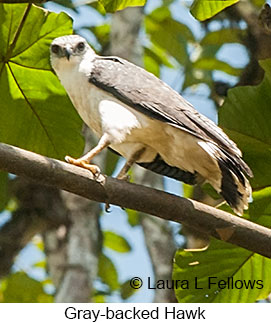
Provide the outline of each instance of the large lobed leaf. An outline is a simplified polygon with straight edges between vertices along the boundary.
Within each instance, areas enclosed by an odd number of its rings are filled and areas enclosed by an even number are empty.
[[[251,181],[253,188],[259,188],[271,185],[271,174],[270,170],[271,160],[271,111],[270,107],[271,97],[271,59],[260,62],[265,72],[265,77],[259,86],[249,86],[237,87],[230,90],[224,104],[219,111],[219,124],[224,130],[238,145],[244,155],[244,158],[254,173],[254,177]]]
[[[191,7],[191,12],[194,17],[200,21],[203,21],[208,19],[212,17],[224,9],[238,2],[240,0],[194,0],[194,1]]]
[[[184,284],[175,289],[176,296],[179,302],[254,302],[261,299],[265,299],[271,293],[271,283],[270,279],[271,273],[271,259],[266,258],[252,252],[225,242],[213,239],[207,249],[199,250],[180,250],[176,252],[173,273],[173,280],[188,280],[188,287]],[[271,227],[271,188],[269,187],[253,193],[253,202],[250,203],[249,210],[244,216],[249,219],[262,225],[267,227]],[[232,283],[239,280],[245,280],[248,287],[237,288],[232,288]],[[217,282],[223,280],[230,284],[224,286],[227,288],[223,288],[223,283],[219,287]],[[191,188],[186,186],[186,197],[189,197],[191,193],[187,191]],[[249,287],[248,284],[254,284],[254,288]],[[216,284],[209,285],[209,281]],[[241,286],[239,281],[236,286]],[[197,279],[197,285],[194,284]]]
[[[32,5],[18,4],[14,5],[6,4],[0,4],[0,99],[0,111],[1,115],[0,122],[0,141],[11,144],[49,156],[62,159],[64,155],[69,154],[77,156],[81,154],[83,147],[83,141],[80,134],[82,123],[56,76],[52,73],[49,60],[49,47],[52,40],[56,37],[72,33],[72,20],[64,13],[56,14]]]
[[[176,252],[173,273],[173,279],[182,281],[183,285],[178,287],[175,291],[178,301],[187,303],[196,302],[200,302],[204,303],[209,302],[254,302],[260,299],[264,299],[271,293],[271,283],[270,279],[271,273],[271,259],[255,254],[249,251],[222,241],[212,240],[208,249],[196,251],[188,251],[182,250]],[[188,284],[183,284],[186,279]]]

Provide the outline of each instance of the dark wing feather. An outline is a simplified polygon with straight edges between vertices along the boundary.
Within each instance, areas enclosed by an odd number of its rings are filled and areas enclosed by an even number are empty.
[[[144,163],[136,163],[140,166],[161,175],[165,176],[170,177],[183,182],[187,184],[193,185],[197,183],[197,180],[198,174],[189,172],[188,171],[184,171],[176,167],[173,167],[169,165],[163,160],[159,154],[157,154],[155,158],[152,162]],[[109,150],[118,155],[121,156],[118,152],[114,150],[110,147],[108,147]]]
[[[197,183],[197,174],[186,171],[184,171],[176,167],[171,166],[166,163],[161,157],[158,153],[156,157],[152,162],[146,163],[136,163],[139,165],[158,174],[172,178],[183,182],[187,184],[193,185]]]
[[[150,73],[139,67],[123,59],[116,57],[103,57],[97,56],[93,62],[93,67],[89,78],[89,82],[102,89],[110,93],[124,103],[134,108],[138,111],[150,117],[170,124],[204,140],[214,142],[223,151],[230,155],[234,158],[241,169],[249,175],[253,175],[248,166],[242,161],[240,152],[234,142],[229,139],[225,133],[210,120],[196,111],[193,106],[180,95],[162,81]]]

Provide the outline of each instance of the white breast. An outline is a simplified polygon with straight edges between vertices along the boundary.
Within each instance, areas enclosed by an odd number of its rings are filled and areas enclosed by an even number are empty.
[[[91,65],[88,60],[87,67],[83,60],[80,64],[72,64],[66,60],[63,60],[62,64],[66,66],[58,66],[56,70],[58,76],[62,84],[66,90],[74,106],[83,120],[94,132],[100,138],[105,132],[109,135],[113,148],[127,158],[136,150],[141,148],[145,144],[142,144],[142,139],[147,136],[143,131],[151,128],[150,119],[116,99],[113,95],[102,90],[91,84],[87,79],[91,69]],[[152,160],[157,153],[151,149],[145,155],[145,159]],[[141,131],[135,132],[136,128]]]

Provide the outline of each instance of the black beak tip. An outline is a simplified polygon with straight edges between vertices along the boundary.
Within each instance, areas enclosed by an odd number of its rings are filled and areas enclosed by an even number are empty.
[[[67,59],[68,60],[69,60],[71,55],[71,51],[69,49],[65,49],[65,55]]]

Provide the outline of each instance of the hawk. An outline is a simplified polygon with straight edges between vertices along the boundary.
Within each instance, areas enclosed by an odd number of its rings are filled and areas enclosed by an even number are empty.
[[[209,182],[221,195],[237,214],[242,214],[244,209],[247,209],[251,188],[246,176],[253,176],[252,172],[248,166],[242,159],[242,154],[233,141],[214,123],[206,117],[197,112],[192,105],[179,94],[162,81],[142,68],[135,65],[122,58],[111,56],[98,56],[88,44],[85,39],[77,35],[69,35],[54,39],[50,48],[52,67],[66,90],[74,106],[83,120],[99,138],[98,145],[78,160],[66,155],[67,162],[89,169],[95,174],[99,173],[99,168],[91,163],[92,158],[107,147],[125,158],[126,163],[117,178],[124,178],[130,167],[135,163],[154,172],[191,184]]]

